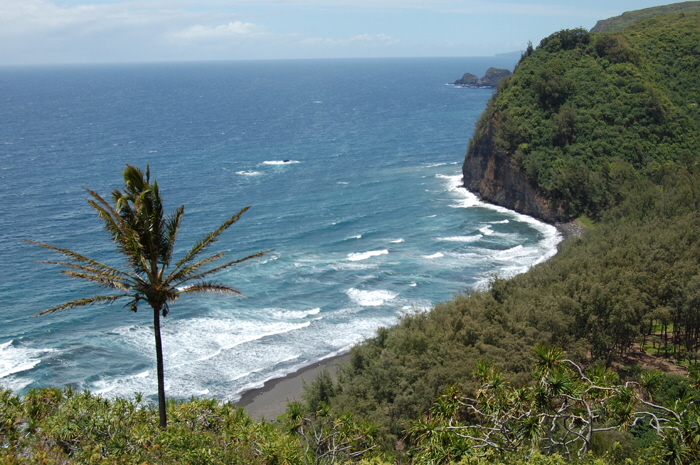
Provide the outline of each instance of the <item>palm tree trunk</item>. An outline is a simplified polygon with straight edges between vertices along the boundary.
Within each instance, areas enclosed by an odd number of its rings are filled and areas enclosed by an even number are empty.
[[[167,427],[166,404],[164,382],[164,373],[163,354],[161,338],[160,321],[161,308],[154,308],[154,331],[156,348],[158,389],[158,401],[160,424],[161,429],[165,429]]]

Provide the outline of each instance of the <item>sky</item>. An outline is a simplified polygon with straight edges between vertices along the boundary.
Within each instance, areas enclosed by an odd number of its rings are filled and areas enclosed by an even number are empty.
[[[523,50],[530,40],[536,46],[541,39],[560,29],[582,27],[590,29],[596,22],[628,11],[677,2],[660,0],[278,0],[0,0],[0,65],[75,63],[110,63],[221,60],[397,57],[447,57],[490,56]]]

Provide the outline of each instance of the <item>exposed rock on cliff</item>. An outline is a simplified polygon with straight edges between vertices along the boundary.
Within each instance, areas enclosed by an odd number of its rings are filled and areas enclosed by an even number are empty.
[[[462,78],[455,81],[454,85],[469,87],[494,87],[498,85],[502,79],[511,75],[512,74],[509,70],[492,67],[488,69],[483,77],[479,79],[476,75],[469,73],[465,73]]]
[[[494,120],[489,126],[488,132],[477,139],[469,148],[462,168],[463,174],[464,187],[479,196],[482,200],[505,207],[550,223],[564,222],[569,220],[561,211],[551,208],[546,200],[537,195],[535,190],[526,176],[509,155],[496,147],[494,134],[498,123]]]

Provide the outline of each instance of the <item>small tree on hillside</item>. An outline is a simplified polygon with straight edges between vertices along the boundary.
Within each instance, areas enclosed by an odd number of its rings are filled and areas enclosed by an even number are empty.
[[[261,252],[215,266],[210,264],[224,256],[224,252],[219,252],[204,258],[199,258],[221,234],[239,219],[249,207],[244,208],[229,218],[216,230],[208,234],[191,248],[188,253],[171,267],[174,247],[185,206],[180,206],[170,216],[165,216],[157,182],[151,182],[149,167],[144,174],[139,168],[128,165],[123,172],[125,187],[123,191],[116,189],[112,192],[113,206],[94,191],[86,189],[92,198],[88,202],[96,211],[113,240],[119,253],[126,259],[126,268],[118,269],[87,257],[70,250],[32,241],[26,241],[54,251],[66,257],[69,261],[48,261],[42,262],[66,267],[61,272],[73,278],[85,279],[117,293],[74,300],[41,312],[38,316],[61,310],[98,303],[112,303],[118,300],[127,299],[127,304],[134,313],[141,302],[145,303],[152,307],[156,352],[160,425],[164,429],[167,425],[164,380],[163,354],[161,340],[160,317],[168,314],[170,304],[182,294],[212,291],[242,295],[240,292],[227,285],[206,280],[210,275],[244,261],[261,256],[268,252]]]
[[[475,375],[480,384],[472,396],[467,396],[456,387],[449,388],[438,397],[429,413],[411,425],[408,436],[413,442],[413,454],[420,463],[453,463],[465,457],[485,457],[495,453],[517,453],[529,458],[538,454],[560,454],[568,460],[582,459],[591,449],[594,434],[637,426],[654,431],[659,439],[655,446],[661,463],[680,465],[698,464],[695,458],[700,457],[700,399],[695,391],[690,391],[669,405],[662,405],[654,401],[655,391],[661,387],[661,373],[650,371],[641,373],[636,381],[622,382],[617,374],[599,364],[585,369],[567,357],[562,349],[539,344],[535,347],[536,365],[533,384],[516,388],[506,381],[503,373],[487,363],[479,363]],[[691,379],[695,386],[700,386],[700,371],[691,370]]]

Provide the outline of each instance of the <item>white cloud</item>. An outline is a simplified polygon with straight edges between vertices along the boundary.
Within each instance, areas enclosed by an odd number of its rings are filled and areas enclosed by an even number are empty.
[[[186,16],[193,16],[181,10],[160,9],[156,10],[127,3],[97,4],[78,5],[70,8],[57,6],[54,2],[43,0],[0,0],[0,35],[9,36],[22,35],[49,34],[58,32],[76,35],[93,33],[108,30],[141,28],[187,20]]]
[[[292,6],[310,8],[344,8],[375,10],[380,9],[409,10],[423,10],[441,13],[515,15],[524,16],[573,16],[581,18],[600,18],[601,13],[611,16],[621,13],[618,8],[612,8],[608,5],[604,10],[573,2],[567,5],[565,1],[561,1],[559,5],[548,2],[541,3],[536,0],[532,1],[528,0],[495,1],[483,0],[296,0],[292,1],[284,0],[263,0],[255,3],[249,0],[208,0],[208,4],[220,7],[233,7],[254,3],[276,6],[287,7]]]
[[[224,40],[233,38],[248,37],[263,37],[267,35],[264,27],[248,22],[235,21],[224,25],[212,26],[197,25],[191,26],[183,30],[172,33],[171,37],[175,39],[194,40]]]
[[[347,42],[373,43],[388,45],[394,45],[400,43],[400,40],[385,34],[362,34],[351,37]]]
[[[408,56],[446,53],[443,42],[450,40],[467,40],[454,30],[432,28],[443,18],[464,18],[466,23],[477,15],[489,15],[498,25],[507,24],[505,18],[515,15],[538,17],[557,15],[584,17],[596,8],[589,5],[578,7],[567,5],[564,0],[556,0],[559,5],[542,5],[553,0],[502,0],[494,2],[483,0],[150,0],[0,0],[0,64],[18,63],[219,59],[336,56],[362,56],[366,51],[372,56]],[[418,30],[423,11],[430,14],[431,24]],[[334,21],[342,21],[346,16],[354,18],[354,22],[340,22],[334,28]],[[453,53],[470,53],[456,48]],[[537,32],[521,39],[523,43]],[[593,17],[605,17],[598,11]]]
[[[196,25],[168,34],[168,40],[182,45],[192,46],[199,43],[212,49],[217,48],[221,50],[243,43],[256,46],[279,50],[283,48],[287,50],[298,48],[303,48],[312,53],[334,50],[338,51],[345,50],[353,47],[362,49],[391,46],[399,44],[400,40],[385,34],[359,34],[349,38],[335,39],[309,36],[297,33],[280,34],[268,32],[265,27],[251,23],[238,21],[220,25],[212,26]]]

